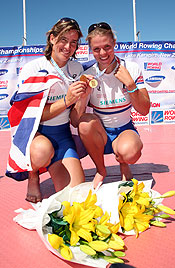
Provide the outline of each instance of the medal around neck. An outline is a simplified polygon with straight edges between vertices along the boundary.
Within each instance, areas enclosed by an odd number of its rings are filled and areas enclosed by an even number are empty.
[[[98,86],[98,82],[95,78],[89,81],[89,86],[92,88],[96,88]]]
[[[98,86],[98,81],[94,78],[89,81],[89,79],[85,76],[87,75],[81,75],[80,80],[81,81],[88,82],[89,86],[92,88],[94,88]]]
[[[67,72],[69,76],[68,78],[63,71],[57,64],[53,59],[52,56],[50,60],[50,61],[53,65],[57,71],[63,79],[64,81],[68,81],[70,83],[75,82],[75,79],[76,75],[75,73],[72,78],[70,75],[68,67],[68,64],[66,64],[67,70]]]

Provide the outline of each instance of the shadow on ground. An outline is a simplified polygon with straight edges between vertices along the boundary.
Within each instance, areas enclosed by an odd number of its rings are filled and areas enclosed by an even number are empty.
[[[142,181],[147,180],[153,180],[152,187],[155,185],[155,181],[152,174],[155,173],[164,173],[169,172],[169,170],[168,166],[160,164],[148,163],[144,163],[142,164],[138,164],[130,165],[131,170],[134,177],[135,178]],[[121,180],[120,172],[120,168],[119,165],[115,165],[117,166],[110,166],[106,168],[107,170],[107,176],[104,180],[104,183],[107,183]],[[47,198],[51,195],[55,193],[55,191],[51,178],[49,178],[41,183],[40,185],[43,198]],[[96,171],[95,167],[91,169],[87,169],[83,172],[85,172],[86,181],[92,181],[94,177],[96,172]]]
[[[135,267],[127,264],[121,263],[115,263],[117,264],[113,264],[108,268],[135,268]]]

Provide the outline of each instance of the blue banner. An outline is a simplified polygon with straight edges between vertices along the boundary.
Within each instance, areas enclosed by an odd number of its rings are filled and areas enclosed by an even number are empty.
[[[135,124],[156,124],[175,123],[175,47],[175,41],[150,41],[148,42],[117,42],[115,46],[115,52],[118,57],[125,60],[137,62],[141,68],[147,89],[149,93],[151,101],[151,107],[149,115],[145,117],[141,115],[134,110],[132,112],[132,117]],[[38,57],[43,56],[45,45],[36,45],[34,46],[28,46],[0,47],[0,130],[4,130],[10,127],[8,120],[7,113],[10,107],[10,101],[11,97],[17,88],[17,82],[19,74],[25,64],[30,61]],[[77,59],[81,62],[86,62],[93,59],[93,55],[87,44],[81,44],[77,52]]]

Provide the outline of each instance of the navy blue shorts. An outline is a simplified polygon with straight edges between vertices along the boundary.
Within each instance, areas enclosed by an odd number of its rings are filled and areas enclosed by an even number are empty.
[[[47,137],[51,142],[54,148],[55,152],[50,164],[47,168],[55,162],[63,159],[71,157],[79,159],[76,149],[76,146],[74,141],[72,137],[72,134],[70,128],[70,124],[68,123],[65,124],[56,126],[51,126],[39,125],[38,132],[43,135]]]
[[[121,133],[126,130],[130,130],[128,129],[134,130],[138,135],[138,132],[134,126],[132,121],[130,121],[130,122],[123,126],[116,128],[112,128],[104,127],[107,135],[107,142],[104,149],[104,154],[107,154],[114,153],[113,149],[112,148],[112,143],[119,135]]]

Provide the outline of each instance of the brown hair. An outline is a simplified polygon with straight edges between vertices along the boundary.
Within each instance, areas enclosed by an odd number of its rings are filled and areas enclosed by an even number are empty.
[[[67,32],[71,30],[76,30],[78,34],[78,41],[80,41],[80,39],[83,35],[78,24],[74,19],[68,18],[63,18],[59,20],[58,20],[56,24],[48,31],[46,35],[47,37],[47,42],[44,53],[45,57],[49,60],[51,59],[52,47],[53,46],[51,42],[50,41],[50,35],[52,34],[55,36],[53,37],[58,37],[58,41],[60,41],[61,37]],[[75,58],[76,50],[78,49],[78,45],[77,43],[77,47],[73,55],[71,56]]]

